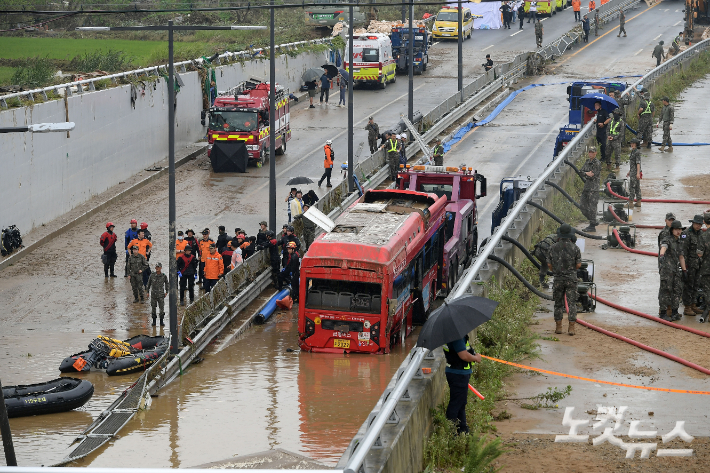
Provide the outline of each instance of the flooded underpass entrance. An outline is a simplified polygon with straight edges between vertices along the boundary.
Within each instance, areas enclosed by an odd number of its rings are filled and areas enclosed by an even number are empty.
[[[70,466],[121,467],[189,467],[278,448],[301,454],[327,465],[335,464],[375,404],[416,339],[416,333],[408,338],[405,346],[395,346],[389,355],[302,354],[297,348],[297,313],[295,309],[275,314],[266,325],[254,327],[239,339],[231,340],[229,327],[202,355],[203,360],[160,391],[148,410],[141,411],[119,432],[118,437],[86,458]],[[97,384],[95,397],[86,406],[87,412],[11,419],[20,465],[48,465],[59,460],[70,451],[69,444],[121,391],[121,387],[111,384],[120,378],[107,378],[104,373],[90,373],[90,379]],[[120,379],[123,387],[129,386],[135,377]],[[101,385],[101,379],[109,380],[109,385]],[[111,396],[104,392],[111,385]]]

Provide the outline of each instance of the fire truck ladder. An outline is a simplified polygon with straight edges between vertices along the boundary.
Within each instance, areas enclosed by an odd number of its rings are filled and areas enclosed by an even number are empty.
[[[414,125],[410,122],[406,116],[400,115],[403,121],[419,145],[429,164],[433,164],[433,155],[430,149],[424,141]]]

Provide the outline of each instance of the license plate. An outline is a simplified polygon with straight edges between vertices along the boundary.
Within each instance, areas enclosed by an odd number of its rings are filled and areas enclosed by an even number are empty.
[[[334,15],[330,14],[313,14],[313,18],[316,19],[332,19]]]
[[[333,343],[334,348],[343,348],[347,349],[350,348],[350,340],[335,339]]]

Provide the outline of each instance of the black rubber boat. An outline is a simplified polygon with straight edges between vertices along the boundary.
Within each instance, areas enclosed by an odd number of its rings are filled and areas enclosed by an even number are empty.
[[[39,415],[70,411],[84,405],[92,396],[94,392],[94,387],[92,383],[86,380],[66,377],[57,379],[43,383],[29,385],[3,386],[2,390],[7,411],[9,417],[17,417]]]
[[[167,337],[159,336],[153,337],[146,335],[139,335],[123,341],[112,339],[108,337],[100,336],[89,344],[89,350],[65,358],[60,365],[60,371],[64,373],[87,371],[92,370],[105,370],[109,376],[124,375],[145,370],[159,359],[169,347]]]

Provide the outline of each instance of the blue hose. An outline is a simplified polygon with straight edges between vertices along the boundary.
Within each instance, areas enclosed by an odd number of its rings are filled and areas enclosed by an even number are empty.
[[[699,142],[691,143],[679,143],[673,142],[672,146],[705,146],[710,145],[710,143]],[[638,135],[638,132],[633,129],[627,124],[626,123],[626,128],[630,131],[635,135]],[[661,142],[652,141],[652,144],[660,146],[662,146]]]
[[[269,300],[269,302],[264,306],[255,319],[255,323],[260,325],[265,323],[271,315],[275,312],[276,308],[276,301],[284,298],[290,295],[291,290],[288,286],[279,292]]]

